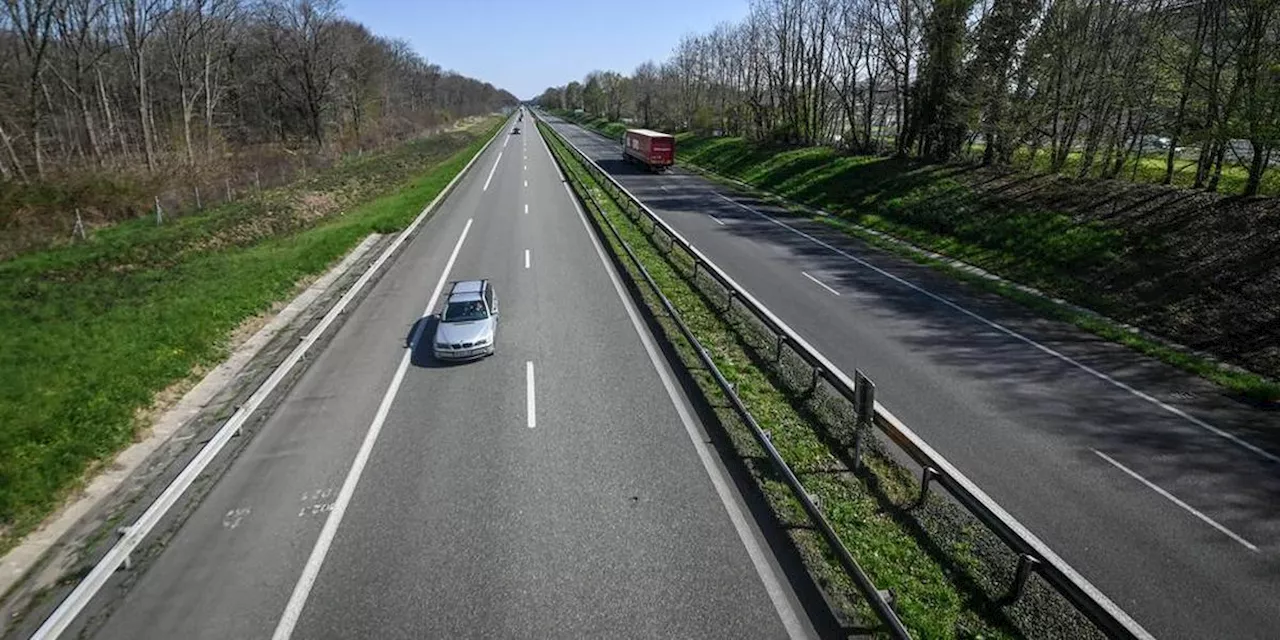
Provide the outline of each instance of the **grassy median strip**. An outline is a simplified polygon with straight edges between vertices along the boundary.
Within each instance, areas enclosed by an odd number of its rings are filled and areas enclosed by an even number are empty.
[[[252,195],[225,206],[156,226],[153,220],[139,220],[96,232],[86,243],[25,255],[0,265],[0,553],[10,548],[80,482],[85,470],[127,445],[139,430],[139,416],[158,392],[222,360],[227,352],[227,338],[238,325],[296,292],[298,283],[325,270],[370,233],[400,230],[463,168],[501,124],[490,119],[476,122],[466,130],[425,138],[388,153],[354,159],[297,184]]]
[[[723,299],[716,299],[699,285],[687,253],[670,251],[665,239],[651,240],[648,223],[632,221],[552,134],[544,134],[579,193],[591,193],[605,209],[590,211],[599,220],[610,220],[701,343],[808,490],[820,500],[824,512],[848,548],[881,589],[892,589],[897,599],[895,607],[915,635],[922,638],[1011,637],[1087,637],[1093,632],[1079,616],[1036,579],[1027,596],[1010,606],[1001,602],[1015,561],[1002,544],[951,503],[936,498],[916,507],[919,486],[910,472],[896,464],[877,444],[870,447],[864,472],[850,473],[846,458],[833,448],[834,438],[827,428],[819,426],[815,399],[797,395],[746,322],[726,318]],[[864,623],[875,620],[767,459],[677,328],[662,312],[657,296],[642,284],[636,284],[668,338],[712,405],[740,456],[792,538],[816,580],[847,615]],[[614,255],[625,256],[616,238],[605,233]],[[634,266],[623,258],[633,282],[644,283]]]

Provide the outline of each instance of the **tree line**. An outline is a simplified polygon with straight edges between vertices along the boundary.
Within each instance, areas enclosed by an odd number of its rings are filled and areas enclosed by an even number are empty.
[[[709,33],[685,36],[666,61],[641,63],[628,77],[613,71],[593,71],[582,80],[547,89],[537,100],[541,105],[634,119],[644,125],[722,133],[788,145],[833,144],[857,153],[892,153],[945,162],[970,153],[987,165],[1026,165],[1107,178],[1136,175],[1140,162],[1154,163],[1165,185],[1179,172],[1193,172],[1192,186],[1216,192],[1225,166],[1237,165],[1247,172],[1244,195],[1257,195],[1265,175],[1280,159],[1280,0],[752,0],[748,16],[739,23],[723,23]]]
[[[275,142],[349,148],[412,133],[441,122],[492,111],[517,102],[510,93],[427,62],[405,42],[378,37],[363,26],[340,16],[336,0],[5,0],[0,10],[0,179],[23,181],[40,179],[57,170],[135,166],[151,169],[177,162],[193,165],[240,145]]]

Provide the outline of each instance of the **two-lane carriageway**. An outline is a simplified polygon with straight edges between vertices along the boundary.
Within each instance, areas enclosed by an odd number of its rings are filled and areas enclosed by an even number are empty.
[[[129,586],[104,590],[75,625],[99,638],[289,638],[574,637],[792,638],[814,634],[797,598],[689,403],[574,202],[533,123],[511,136],[509,123],[343,325],[238,458],[156,557],[146,562]],[[442,365],[429,356],[430,328],[420,333],[416,350],[404,347],[424,310],[435,312],[449,280],[490,278],[499,296],[500,316],[496,355],[470,364]]]

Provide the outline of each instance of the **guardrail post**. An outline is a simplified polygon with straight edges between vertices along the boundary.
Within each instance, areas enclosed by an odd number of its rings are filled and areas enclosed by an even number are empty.
[[[931,481],[939,475],[937,470],[932,467],[926,466],[922,472],[921,489],[919,497],[917,502],[917,506],[923,506],[926,502],[929,491]]]
[[[781,362],[782,350],[786,341],[786,337],[782,334],[778,334],[776,337],[775,352],[775,362]],[[695,268],[697,264],[695,261]]]
[[[735,291],[731,289],[727,289],[726,301],[726,305],[722,313],[727,313],[732,310],[732,305],[735,295]]]
[[[891,589],[877,589],[878,592],[883,600],[891,607],[896,606],[896,593]]]
[[[1007,598],[1009,602],[1013,602],[1021,598],[1025,591],[1026,584],[1032,571],[1037,568],[1040,563],[1038,559],[1026,554],[1020,554],[1014,581],[1009,594]]]
[[[862,445],[864,433],[871,427],[874,413],[874,401],[875,386],[865,374],[859,370],[855,370],[855,380],[856,415],[854,441],[854,472],[860,470],[861,466]]]
[[[127,571],[133,569],[132,553],[130,553],[125,555],[123,560],[116,570],[123,570]],[[125,526],[116,528],[116,534],[122,538],[131,534],[131,527]]]

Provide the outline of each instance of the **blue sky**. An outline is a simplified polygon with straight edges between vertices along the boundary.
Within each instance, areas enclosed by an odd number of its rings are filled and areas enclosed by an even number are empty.
[[[429,61],[506,89],[522,99],[533,98],[548,86],[558,86],[583,76],[592,69],[613,70],[628,73],[646,59],[664,60],[683,34],[707,32],[720,21],[737,21],[748,13],[748,0],[344,0],[343,13],[382,36],[405,39]]]

